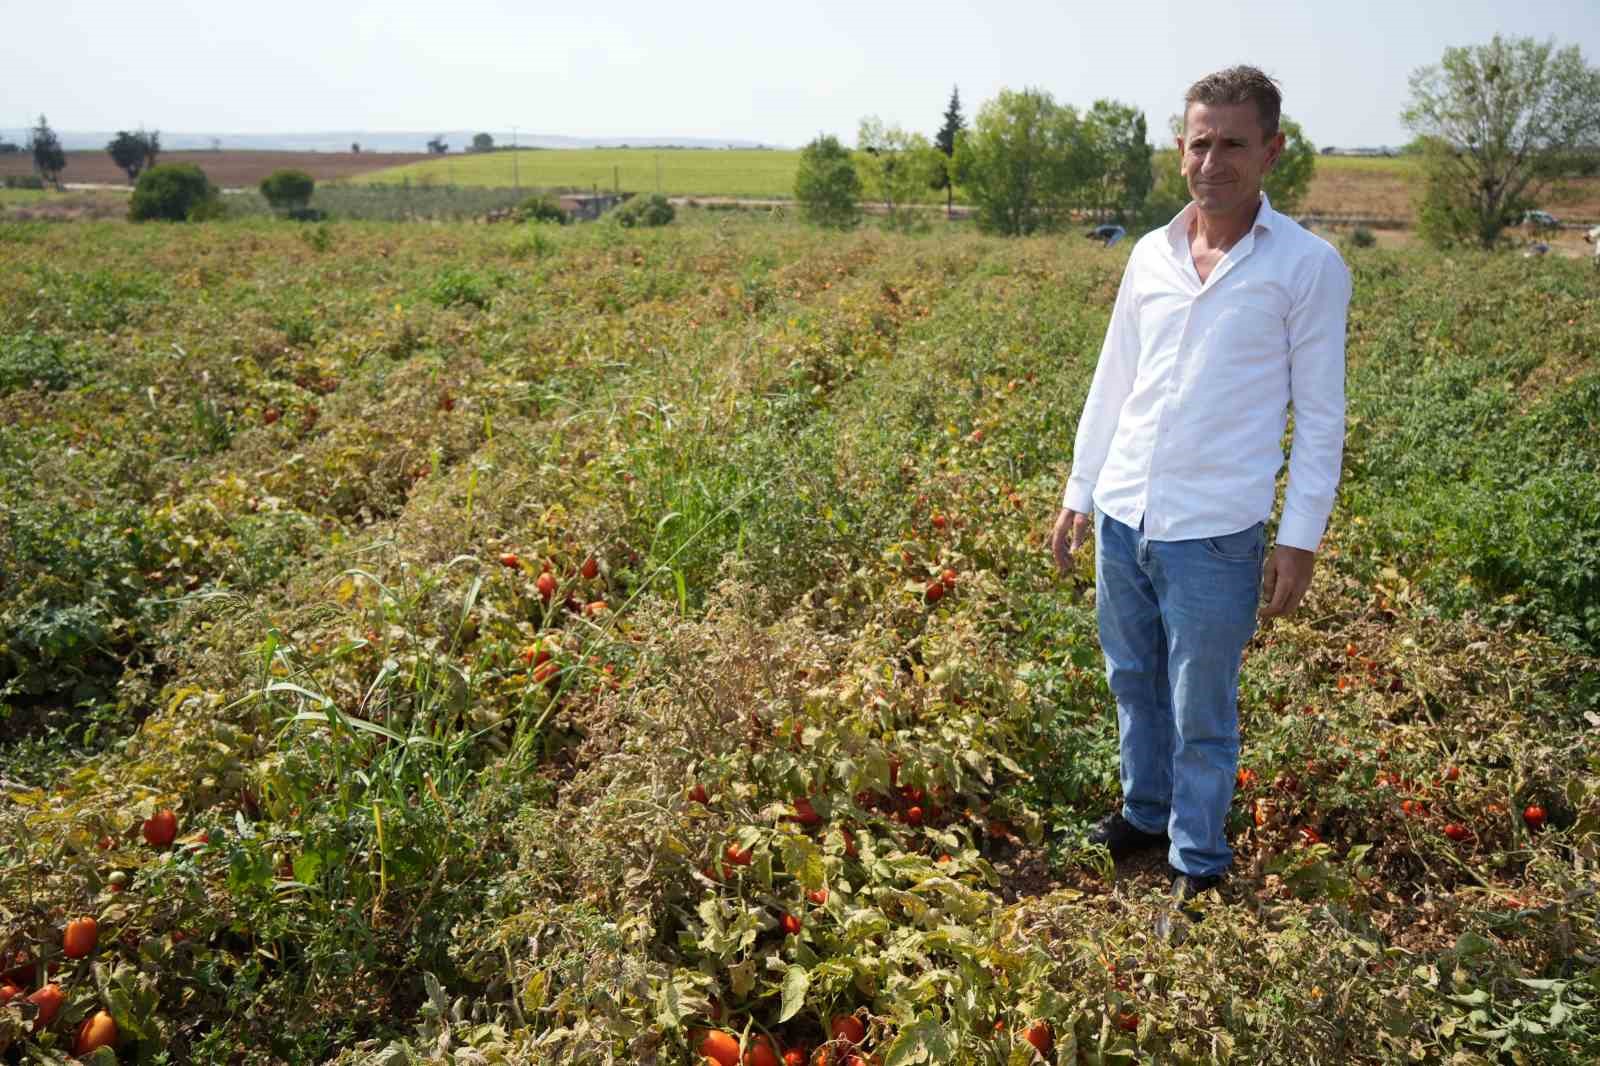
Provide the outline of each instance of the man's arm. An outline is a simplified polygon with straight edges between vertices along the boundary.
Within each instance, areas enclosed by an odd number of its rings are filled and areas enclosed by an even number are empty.
[[[1290,385],[1294,422],[1285,502],[1278,529],[1277,544],[1267,565],[1264,582],[1268,603],[1261,613],[1266,618],[1293,612],[1309,585],[1316,553],[1334,503],[1340,472],[1344,434],[1344,384],[1346,319],[1351,292],[1350,273],[1336,254],[1330,251],[1320,259],[1303,296],[1298,301],[1288,317]]]
[[[1134,258],[1130,258],[1122,278],[1096,369],[1077,428],[1071,472],[1063,497],[1063,508],[1086,514],[1093,509],[1092,492],[1114,436],[1121,408],[1132,388],[1137,371],[1139,352],[1137,309],[1133,290]]]
[[[1120,411],[1135,381],[1140,351],[1136,302],[1133,289],[1134,260],[1132,256],[1123,274],[1091,386],[1077,427],[1070,475],[1063,494],[1062,507],[1051,536],[1051,548],[1059,569],[1065,572],[1070,567],[1070,557],[1087,537],[1095,484],[1107,457],[1114,436]]]

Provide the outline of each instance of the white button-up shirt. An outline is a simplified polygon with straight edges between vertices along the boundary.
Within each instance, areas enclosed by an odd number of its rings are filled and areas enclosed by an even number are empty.
[[[1140,239],[1127,265],[1078,429],[1063,506],[1085,514],[1094,507],[1160,541],[1219,536],[1245,529],[1271,515],[1290,402],[1295,412],[1286,494],[1276,542],[1313,551],[1318,547],[1334,502],[1344,440],[1344,344],[1351,283],[1348,270],[1333,246],[1272,209],[1264,194],[1253,227],[1222,258],[1202,284],[1191,255],[1188,231],[1196,207],[1192,202],[1165,227]]]

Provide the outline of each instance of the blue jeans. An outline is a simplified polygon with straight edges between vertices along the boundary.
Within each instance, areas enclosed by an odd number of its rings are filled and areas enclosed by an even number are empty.
[[[1239,748],[1237,689],[1243,649],[1255,631],[1265,548],[1264,522],[1224,536],[1178,541],[1148,541],[1140,530],[1098,512],[1096,544],[1097,617],[1109,684],[1117,704],[1124,817],[1140,830],[1170,835],[1169,862],[1179,871],[1199,877],[1223,872],[1233,858],[1223,830],[1234,788]]]

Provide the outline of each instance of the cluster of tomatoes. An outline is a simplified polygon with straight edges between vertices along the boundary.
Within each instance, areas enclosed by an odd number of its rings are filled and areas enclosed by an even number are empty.
[[[31,1029],[36,1034],[47,1029],[54,1023],[66,1001],[65,993],[59,984],[49,979],[48,967],[23,958],[12,968],[0,974],[0,1008],[18,998],[36,1008]],[[82,1019],[72,1044],[74,1056],[83,1056],[103,1047],[114,1047],[118,1038],[117,1024],[108,1010],[101,1009]],[[92,956],[99,946],[99,924],[94,916],[82,916],[68,921],[62,929],[61,952],[68,960],[80,960]],[[169,847],[176,839],[177,819],[172,809],[161,809],[144,821],[141,828],[143,839],[153,848]],[[24,986],[30,973],[37,973],[42,983],[34,992],[27,993]],[[108,890],[118,893],[126,883],[126,875],[108,879]],[[110,848],[110,838],[101,838],[101,849]]]

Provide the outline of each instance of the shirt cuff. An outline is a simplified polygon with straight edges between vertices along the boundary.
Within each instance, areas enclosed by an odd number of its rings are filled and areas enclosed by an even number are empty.
[[[1091,514],[1094,508],[1093,495],[1093,485],[1080,478],[1069,478],[1063,497],[1062,507],[1078,513]]]
[[[1296,513],[1286,511],[1281,517],[1276,538],[1278,544],[1313,552],[1317,551],[1327,524],[1326,517],[1319,519]]]

